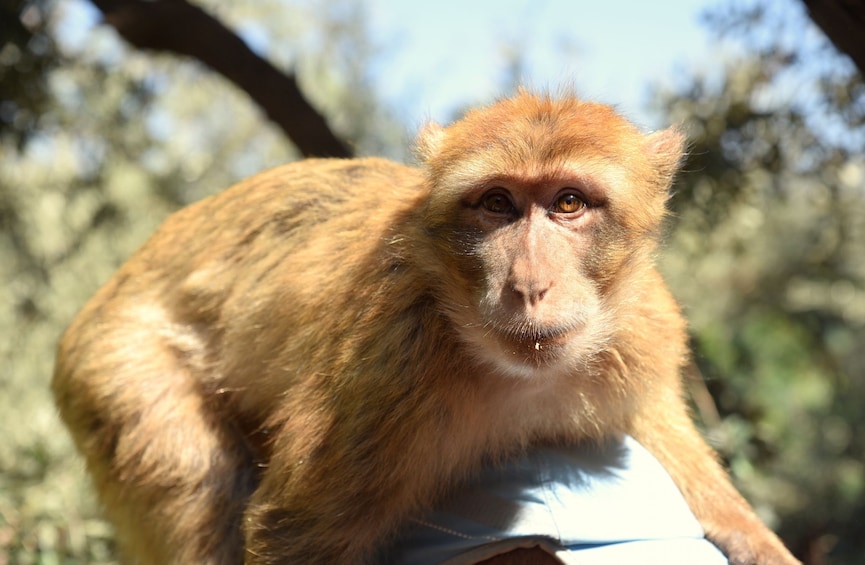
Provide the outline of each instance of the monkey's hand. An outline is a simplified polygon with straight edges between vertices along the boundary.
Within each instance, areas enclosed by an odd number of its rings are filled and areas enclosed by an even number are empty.
[[[730,565],[802,565],[797,559],[793,557],[776,536],[761,523],[757,522],[754,529],[749,531],[734,531],[714,532],[706,531],[707,538],[718,546],[728,558]]]

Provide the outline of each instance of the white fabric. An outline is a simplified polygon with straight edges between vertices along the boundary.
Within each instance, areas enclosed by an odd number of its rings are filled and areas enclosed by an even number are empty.
[[[725,565],[727,561],[718,549],[704,538],[702,529],[669,476],[653,456],[629,436],[612,442],[602,447],[537,448],[522,459],[500,467],[489,467],[475,482],[461,489],[436,511],[416,520],[402,532],[396,544],[381,560],[390,565],[468,564],[520,547],[541,546],[567,564],[593,565],[640,564]]]

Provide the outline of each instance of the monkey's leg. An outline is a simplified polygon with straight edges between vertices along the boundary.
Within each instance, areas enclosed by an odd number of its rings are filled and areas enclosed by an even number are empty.
[[[270,460],[259,488],[253,496],[244,518],[245,539],[247,551],[244,562],[248,565],[275,565],[293,563],[309,565],[328,565],[333,564],[358,565],[366,563],[385,540],[397,521],[405,515],[404,504],[393,501],[387,485],[381,485],[377,492],[358,488],[354,473],[369,476],[362,470],[352,466],[339,465],[335,468],[323,465],[309,465],[307,469],[296,469],[289,471]],[[382,466],[377,472],[384,477],[388,477],[389,470]]]
[[[335,408],[316,403],[313,386],[310,390],[294,389],[278,412],[287,415],[282,424],[273,428],[270,456],[259,485],[248,505],[243,524],[247,551],[244,562],[248,565],[278,565],[292,563],[311,565],[351,565],[375,562],[374,557],[410,513],[429,504],[440,486],[454,480],[452,470],[460,464],[444,456],[431,464],[428,453],[445,453],[442,443],[453,436],[430,426],[425,429],[404,423],[409,419],[400,412],[401,406],[394,406],[389,414],[398,413],[396,418],[385,421],[378,417],[346,418],[350,410],[345,404]],[[411,401],[404,409],[411,410],[416,406]]]
[[[655,412],[642,415],[635,423],[631,434],[658,459],[676,483],[704,530],[707,538],[720,548],[734,565],[791,565],[799,563],[789,552],[773,532],[761,522],[749,505],[733,486],[727,474],[717,460],[717,456],[701,436],[691,420],[683,400],[672,395],[655,405]]]
[[[171,336],[133,319],[113,330],[104,324],[86,322],[63,340],[53,386],[58,406],[86,460],[101,501],[116,528],[121,548],[129,561],[144,564],[234,564],[242,562],[241,516],[255,479],[251,455],[240,434],[218,412],[214,402],[205,395],[188,361],[171,342]]]

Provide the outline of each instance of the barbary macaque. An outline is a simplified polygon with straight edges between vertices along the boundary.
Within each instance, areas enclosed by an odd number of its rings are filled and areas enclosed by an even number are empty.
[[[523,93],[470,113],[449,127],[426,126],[417,140],[418,168],[378,159],[308,160],[269,170],[175,213],[87,304],[61,339],[53,386],[57,404],[81,451],[125,553],[140,564],[368,563],[410,517],[427,508],[484,464],[518,456],[534,445],[572,445],[630,434],[657,458],[673,478],[710,539],[736,564],[791,564],[797,562],[737,492],[689,417],[680,374],[687,355],[685,321],[653,264],[669,189],[683,154],[684,136],[673,128],[645,135],[607,106],[579,99]]]

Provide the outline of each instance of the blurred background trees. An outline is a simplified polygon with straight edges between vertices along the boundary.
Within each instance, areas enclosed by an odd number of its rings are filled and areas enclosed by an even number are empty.
[[[720,445],[741,488],[804,560],[810,563],[865,563],[865,479],[862,405],[865,393],[865,216],[865,89],[853,63],[837,54],[821,36],[804,34],[802,23],[777,3],[750,10],[720,8],[707,14],[707,23],[719,34],[749,48],[726,64],[721,72],[683,78],[677,86],[657,94],[654,102],[672,123],[682,123],[694,142],[671,204],[675,218],[663,264],[668,277],[690,318],[696,365],[706,381],[718,414],[703,414],[713,439]]]
[[[865,91],[860,73],[818,35],[811,35],[776,2],[750,10],[718,10],[707,15],[708,24],[720,34],[749,46],[748,52],[729,63],[718,77],[686,77],[677,89],[660,93],[655,101],[672,122],[684,123],[694,143],[672,203],[676,219],[664,265],[676,295],[685,303],[690,318],[697,363],[720,413],[711,427],[745,493],[760,505],[767,504],[787,541],[808,563],[865,563],[865,478],[862,403],[865,398],[865,231]]]
[[[839,54],[789,2],[725,5],[706,14],[706,23],[727,51],[715,67],[683,75],[653,93],[650,105],[659,122],[681,124],[691,138],[691,153],[676,188],[663,268],[691,323],[695,370],[707,383],[691,387],[699,417],[730,466],[738,486],[802,558],[813,564],[862,564],[865,553],[865,354],[865,85],[851,60]],[[99,517],[80,463],[56,417],[48,390],[56,339],[75,311],[169,212],[258,171],[301,156],[282,131],[231,82],[186,58],[135,50],[107,30],[82,39],[73,3],[61,0],[0,0],[0,333],[0,430],[0,563],[111,563],[114,559],[111,531]],[[406,159],[406,126],[380,105],[370,73],[382,49],[370,36],[361,4],[329,1],[313,9],[276,0],[224,2],[195,2],[230,28],[256,32],[246,36],[268,38],[255,52],[281,69],[292,69],[308,100],[352,152]],[[522,70],[518,49],[507,68]],[[103,10],[125,3],[100,1]],[[520,77],[511,75],[502,85],[517,84]]]

